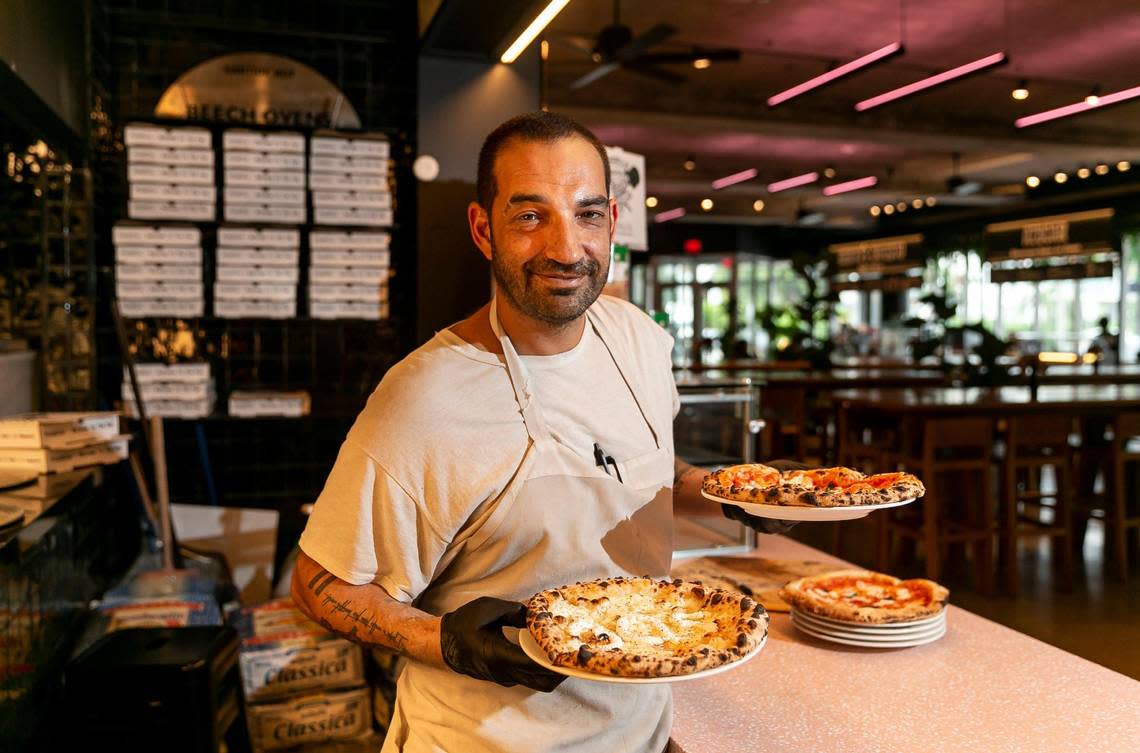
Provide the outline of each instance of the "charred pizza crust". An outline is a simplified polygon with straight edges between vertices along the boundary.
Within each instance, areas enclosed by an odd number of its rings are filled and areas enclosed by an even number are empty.
[[[943,610],[948,599],[949,590],[937,583],[924,579],[901,580],[886,574],[863,570],[852,569],[837,571],[801,578],[786,584],[779,595],[797,610],[841,621],[871,624],[902,623],[935,616]]]
[[[527,628],[553,664],[613,676],[649,678],[689,674],[739,660],[759,648],[768,632],[768,614],[761,605],[745,595],[683,581],[621,576],[545,590],[532,597],[527,604]]]
[[[702,484],[703,491],[715,496],[738,501],[772,505],[815,507],[839,507],[877,505],[919,498],[926,493],[922,484],[913,474],[897,472],[866,476],[858,471],[846,468],[831,468],[782,472],[763,464],[745,464],[717,470],[707,475]]]

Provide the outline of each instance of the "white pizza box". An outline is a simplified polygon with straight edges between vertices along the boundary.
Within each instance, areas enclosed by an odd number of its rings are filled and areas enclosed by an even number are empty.
[[[392,195],[388,192],[342,191],[324,190],[317,190],[312,192],[313,206],[350,206],[372,208],[388,209],[392,207]]]
[[[117,263],[116,268],[116,278],[120,280],[141,281],[169,281],[173,282],[202,280],[202,268],[200,264],[131,264]]]
[[[134,367],[136,378],[140,384],[165,383],[208,383],[211,378],[210,364],[206,362],[189,362],[175,364],[153,363],[136,363]],[[124,383],[129,380],[128,370],[124,366],[123,373]]]
[[[0,419],[0,448],[31,448],[68,449],[108,441],[119,435],[120,431],[119,413],[115,412],[44,412],[13,415]]]
[[[299,263],[299,249],[265,248],[233,246],[218,246],[216,254],[218,266],[262,266],[297,267]]]
[[[369,734],[371,730],[370,690],[366,687],[356,689],[328,691],[297,696],[275,702],[249,704],[246,710],[252,745],[255,751],[265,751],[353,738]]]
[[[313,250],[310,257],[311,267],[338,267],[369,268],[388,268],[391,254],[387,251]]]
[[[295,301],[297,289],[296,284],[265,283],[255,282],[224,282],[220,281],[215,283],[214,288],[215,300],[279,301]]]
[[[227,186],[225,190],[225,202],[230,203],[247,203],[293,205],[303,206],[305,202],[305,194],[303,188],[272,188],[237,186]]]
[[[155,164],[147,163],[132,163],[128,165],[127,174],[128,182],[132,184],[152,182],[184,185],[188,184],[203,185],[213,185],[215,178],[213,166],[207,167]]]
[[[296,299],[279,301],[267,300],[252,301],[248,300],[216,300],[214,304],[214,314],[219,317],[236,319],[248,318],[287,319],[296,317]]]
[[[347,137],[331,135],[314,135],[310,141],[312,154],[317,155],[352,156],[386,158],[390,157],[390,146],[387,138],[374,136],[370,137]]]
[[[342,173],[350,173],[358,175],[380,175],[387,176],[391,169],[392,161],[386,158],[312,154],[309,161],[309,168],[311,172]]]
[[[205,203],[216,203],[216,189],[211,185],[200,185],[190,184],[182,185],[158,183],[131,183],[129,190],[131,200],[183,201]]]
[[[305,391],[279,392],[271,391],[235,391],[229,395],[228,414],[237,417],[257,417],[268,416],[299,417],[309,415],[311,404],[309,393]]]
[[[228,129],[223,132],[223,147],[227,152],[240,150],[279,153],[296,153],[303,154],[305,150],[304,134],[293,132],[274,132],[270,133],[238,129]]]
[[[310,316],[317,319],[352,319],[379,320],[388,318],[388,303],[369,303],[340,301],[310,301]]]
[[[315,626],[316,630],[272,634],[262,637],[243,637],[239,651],[239,663],[245,697],[248,702],[258,702],[284,698],[302,693],[340,688],[355,688],[364,684],[364,661],[361,647]]]
[[[283,633],[312,632],[328,632],[298,609],[290,597],[283,597],[243,608],[233,617],[232,624],[242,639],[262,638]],[[235,391],[235,394],[254,394]]]
[[[190,419],[207,417],[213,412],[214,404],[214,395],[200,400],[157,400],[149,401],[144,399],[144,407],[148,417],[156,416],[174,418]],[[138,418],[133,397],[128,394],[124,396],[123,405],[124,411],[130,418]]]
[[[127,213],[129,218],[150,220],[157,219],[172,219],[202,221],[213,221],[216,216],[216,207],[214,203],[179,201],[129,200]]]
[[[200,272],[202,261],[202,248],[195,246],[179,246],[121,245],[115,247],[115,260],[118,266],[147,266],[156,264],[161,265],[190,265],[197,266]]]
[[[199,228],[191,226],[156,226],[118,223],[114,226],[112,232],[113,243],[117,245],[197,246],[201,245],[201,232]]]
[[[250,282],[287,283],[295,285],[299,278],[299,268],[295,266],[291,267],[277,266],[243,266],[219,265],[216,269],[216,281],[221,282]]]
[[[316,266],[311,266],[309,274],[309,279],[312,284],[338,283],[380,284],[386,282],[389,276],[389,270],[385,267]]]
[[[201,281],[194,282],[132,281],[117,280],[116,285],[117,294],[120,299],[192,300],[203,299],[203,285]]]
[[[393,212],[389,209],[373,209],[353,207],[340,207],[336,208],[324,207],[314,207],[314,224],[343,225],[390,226],[393,221]]]
[[[227,187],[236,186],[271,187],[305,188],[305,173],[301,171],[267,170],[263,169],[238,169],[227,167],[224,171],[224,182]]]
[[[217,242],[219,246],[233,246],[263,248],[296,249],[300,247],[300,232],[295,229],[265,228],[231,227],[220,227],[218,231]]]
[[[314,190],[321,189],[341,190],[346,189],[372,191],[388,191],[390,186],[389,176],[385,174],[315,172],[309,174],[309,187]]]
[[[144,382],[140,380],[139,389],[145,406],[153,401],[172,400],[195,401],[205,399],[215,394],[214,384],[212,380],[201,382],[184,382],[178,381]],[[125,380],[121,386],[123,398],[134,399],[134,392],[129,380]]]
[[[206,167],[212,168],[214,164],[214,153],[212,149],[203,149],[172,147],[139,146],[127,148],[128,163],[147,163],[152,164]]]
[[[304,205],[288,206],[261,204],[236,204],[227,202],[224,206],[225,221],[242,222],[300,224],[306,222],[306,209]]]
[[[303,154],[257,151],[231,151],[227,150],[224,154],[224,163],[227,168],[249,168],[261,170],[288,170],[295,171],[304,170],[305,162]]]
[[[186,318],[203,316],[205,307],[203,298],[188,300],[126,299],[119,301],[120,313],[127,318],[168,317]]]
[[[83,446],[58,449],[44,448],[0,448],[0,468],[11,469],[19,469],[42,473],[68,472],[86,466],[115,463],[127,457],[129,435],[118,435],[109,440]]]
[[[382,283],[367,284],[357,283],[322,284],[311,283],[309,287],[309,301],[349,301],[378,303],[387,300],[387,285]]]
[[[170,147],[186,147],[200,149],[207,149],[212,147],[212,141],[210,131],[204,128],[196,127],[166,127],[154,124],[138,123],[130,123],[124,129],[124,143],[129,147],[139,146]]]
[[[385,251],[389,248],[390,236],[388,232],[339,230],[312,230],[309,235],[309,244],[311,249],[316,250],[359,251]]]

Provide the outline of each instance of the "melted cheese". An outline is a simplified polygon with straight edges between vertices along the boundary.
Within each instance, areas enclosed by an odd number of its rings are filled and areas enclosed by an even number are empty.
[[[717,633],[718,627],[713,616],[704,611],[688,611],[678,606],[666,611],[668,606],[655,601],[651,594],[627,594],[616,604],[607,600],[596,605],[586,601],[574,604],[560,599],[553,602],[550,610],[553,615],[565,619],[563,628],[571,638],[566,647],[573,650],[584,643],[597,650],[616,648],[634,651],[695,640],[716,649],[723,646],[710,644],[706,636]],[[603,634],[607,639],[598,640]]]

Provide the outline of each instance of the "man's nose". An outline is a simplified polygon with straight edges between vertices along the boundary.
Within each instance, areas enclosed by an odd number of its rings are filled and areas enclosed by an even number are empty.
[[[577,233],[573,222],[558,214],[550,224],[545,253],[548,258],[566,264],[576,263],[587,254]]]

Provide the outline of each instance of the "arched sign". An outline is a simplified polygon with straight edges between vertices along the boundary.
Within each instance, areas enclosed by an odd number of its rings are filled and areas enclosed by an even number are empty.
[[[234,53],[214,58],[196,66],[184,74],[165,91],[155,109],[156,117],[292,127],[360,129],[361,125],[358,115],[343,93],[329,80],[308,66],[278,55],[265,53]]]

